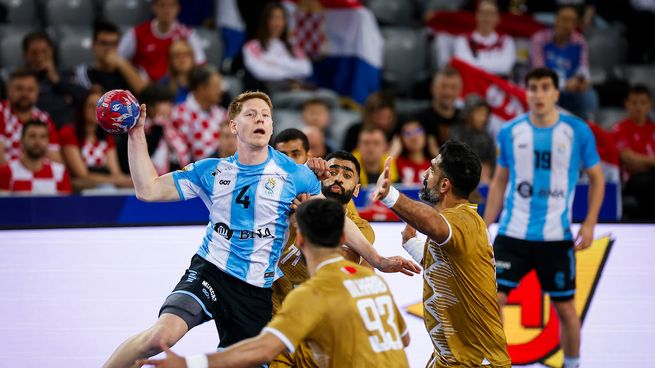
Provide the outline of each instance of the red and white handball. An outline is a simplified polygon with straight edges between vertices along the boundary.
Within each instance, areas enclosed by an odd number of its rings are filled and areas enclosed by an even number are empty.
[[[96,108],[96,117],[99,124],[105,131],[115,134],[120,133],[124,133],[136,125],[140,114],[140,108],[138,102],[130,91],[117,89],[106,92],[98,101]]]

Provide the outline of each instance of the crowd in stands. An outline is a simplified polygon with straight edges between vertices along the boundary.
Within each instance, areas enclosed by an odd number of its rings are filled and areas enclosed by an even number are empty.
[[[393,82],[383,78],[381,90],[370,94],[361,106],[349,99],[315,85],[313,66],[325,56],[326,40],[322,29],[329,26],[321,15],[325,5],[318,0],[301,0],[291,9],[286,2],[234,0],[246,27],[241,52],[234,58],[211,64],[212,52],[198,35],[214,25],[208,14],[216,14],[220,1],[150,0],[151,18],[138,24],[114,24],[103,17],[99,2],[90,45],[92,60],[66,69],[58,63],[58,34],[37,11],[40,26],[25,33],[21,45],[22,64],[15,67],[1,65],[3,91],[0,106],[0,191],[46,194],[77,192],[94,188],[130,188],[126,135],[113,136],[100,129],[95,121],[95,104],[103,92],[113,89],[130,89],[148,109],[147,130],[149,150],[159,174],[207,157],[227,157],[236,151],[236,139],[228,126],[225,107],[237,88],[267,91],[282,110],[296,114],[295,126],[306,135],[311,155],[323,157],[341,148],[353,152],[361,164],[361,185],[376,183],[387,157],[393,157],[390,180],[407,185],[422,185],[423,173],[448,138],[468,143],[483,161],[482,184],[490,183],[496,160],[496,135],[502,122],[495,121],[489,96],[464,95],[461,73],[449,63],[454,57],[521,87],[523,75],[532,67],[547,66],[560,76],[562,110],[585,119],[596,131],[600,152],[609,141],[619,167],[629,217],[655,219],[655,197],[651,189],[655,184],[655,125],[652,120],[654,75],[639,85],[621,79],[622,95],[612,89],[612,96],[605,97],[601,83],[615,83],[620,75],[595,81],[588,37],[607,28],[619,29],[628,46],[624,60],[635,65],[655,62],[655,41],[645,35],[655,30],[655,1],[635,0],[620,8],[611,1],[598,0],[563,1],[499,0],[459,1],[457,8],[440,8],[437,1],[408,1],[414,8],[413,29],[428,29],[441,12],[447,11],[473,19],[468,30],[453,33],[449,43],[441,33],[432,33],[426,40],[433,66],[426,66],[430,78],[407,94],[397,93]],[[537,24],[527,38],[515,37],[502,26],[508,15]],[[624,120],[596,123],[602,108],[624,106]],[[3,27],[11,27],[11,6],[1,7],[0,42]],[[309,43],[298,22],[314,22],[317,33]],[[377,16],[380,29],[390,26],[375,12],[375,4],[385,0],[361,1]]]

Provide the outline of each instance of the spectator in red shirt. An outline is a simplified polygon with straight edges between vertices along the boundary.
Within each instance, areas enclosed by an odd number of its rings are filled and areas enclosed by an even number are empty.
[[[402,151],[400,155],[396,160],[396,164],[401,183],[405,185],[416,185],[423,183],[423,174],[430,166],[430,156],[427,144],[427,138],[422,124],[416,119],[411,118],[402,122],[399,128]]]
[[[39,87],[36,75],[26,68],[21,68],[10,74],[7,87],[7,100],[0,102],[0,165],[12,159],[18,159],[20,155],[20,141],[22,126],[27,120],[41,120],[49,127],[49,137],[48,156],[52,161],[63,162],[59,150],[58,138],[55,126],[48,114],[35,106],[39,95]]]
[[[220,124],[226,120],[227,115],[224,108],[219,106],[222,96],[222,77],[214,68],[208,65],[195,68],[191,73],[189,79],[189,85],[191,92],[184,103],[177,105],[173,111],[171,126],[166,129],[166,137],[174,152],[174,158],[181,167],[191,162],[217,155],[220,133]]]
[[[168,69],[168,57],[169,49],[173,41],[179,39],[187,39],[194,49],[194,56],[196,64],[205,63],[206,59],[200,40],[193,30],[177,22],[176,18],[180,9],[179,0],[152,0],[152,12],[156,15],[154,19],[143,23],[125,33],[120,42],[118,51],[121,56],[132,61],[135,66],[144,70],[152,81],[159,81],[166,73]]]
[[[91,90],[88,94],[83,105],[78,107],[74,124],[64,126],[61,130],[59,136],[62,148],[62,152],[65,162],[73,177],[73,184],[76,189],[85,189],[105,185],[110,185],[120,187],[132,187],[133,183],[130,177],[121,173],[113,137],[98,126],[96,119],[96,105],[102,94],[99,90]]]
[[[0,191],[7,191],[17,193],[45,195],[51,195],[61,193],[71,193],[70,179],[64,165],[59,163],[50,161],[47,157],[49,142],[49,126],[41,120],[28,120],[22,126],[20,139],[21,155],[19,159],[13,159],[0,166]]]
[[[651,94],[647,87],[639,84],[631,88],[625,103],[625,107],[628,115],[626,119],[620,122],[613,128],[612,133],[615,139],[624,171],[624,177],[627,181],[624,190],[624,195],[630,195],[636,197],[638,204],[638,209],[635,217],[655,218],[655,169],[655,125],[648,115],[653,106]]]

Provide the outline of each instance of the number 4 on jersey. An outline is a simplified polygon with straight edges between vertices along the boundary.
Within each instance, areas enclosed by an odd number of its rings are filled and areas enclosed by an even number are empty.
[[[250,206],[250,197],[244,194],[248,193],[247,192],[250,186],[244,186],[239,193],[236,198],[235,203],[240,204],[246,209]]]

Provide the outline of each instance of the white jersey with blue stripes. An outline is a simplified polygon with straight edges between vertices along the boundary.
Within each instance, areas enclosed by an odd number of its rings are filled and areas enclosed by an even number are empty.
[[[269,147],[268,158],[264,163],[256,165],[243,165],[238,162],[238,154],[224,159],[204,159],[188,165],[184,169],[172,173],[181,201],[200,196],[210,212],[210,221],[201,245],[197,254],[227,273],[252,285],[260,287],[270,287],[275,279],[282,275],[277,266],[280,255],[288,237],[288,217],[292,201],[298,194],[307,193],[314,195],[320,193],[320,183],[313,172],[306,166],[297,164],[285,155]]]
[[[505,124],[499,132],[497,141],[499,153],[498,165],[509,169],[509,180],[504,199],[504,206],[499,223],[499,234],[515,238],[533,241],[556,241],[569,240],[573,238],[570,227],[573,196],[581,170],[590,168],[600,161],[593,134],[585,122],[573,116],[560,113],[558,123],[546,128],[537,127],[531,122],[528,114],[524,114]]]

